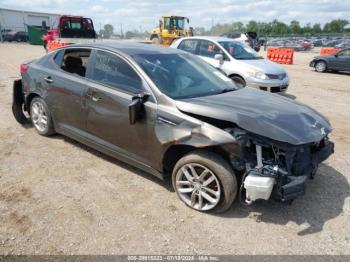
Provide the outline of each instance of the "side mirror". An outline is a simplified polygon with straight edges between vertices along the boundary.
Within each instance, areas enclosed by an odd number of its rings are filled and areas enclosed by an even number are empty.
[[[131,125],[135,124],[138,121],[144,116],[144,109],[143,105],[144,103],[147,99],[149,95],[145,93],[141,93],[137,95],[133,97],[132,96],[132,101],[129,105],[129,121]]]
[[[221,54],[216,54],[214,57],[214,59],[218,60],[220,64],[223,64],[224,60],[223,55]]]

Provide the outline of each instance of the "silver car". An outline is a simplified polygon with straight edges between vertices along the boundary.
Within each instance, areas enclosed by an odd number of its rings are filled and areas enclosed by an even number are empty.
[[[237,86],[243,87],[247,86],[256,88],[261,90],[273,92],[284,92],[287,90],[289,83],[289,78],[287,73],[282,66],[265,59],[262,57],[250,47],[238,41],[222,37],[187,37],[176,40],[170,47],[183,50],[191,53],[197,55],[210,64],[224,72],[228,76],[235,82]]]

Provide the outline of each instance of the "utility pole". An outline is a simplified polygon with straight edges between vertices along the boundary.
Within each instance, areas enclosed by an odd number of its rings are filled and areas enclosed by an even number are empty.
[[[120,26],[121,34],[121,38],[125,38],[123,36],[123,24],[121,22]]]

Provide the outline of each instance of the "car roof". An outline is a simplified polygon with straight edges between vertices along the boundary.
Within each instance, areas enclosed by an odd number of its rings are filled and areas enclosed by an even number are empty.
[[[241,43],[242,42],[235,39],[225,37],[215,36],[194,36],[192,37],[187,37],[181,38],[181,40],[190,39],[208,40],[210,41],[223,42],[230,41],[237,42]]]
[[[110,51],[121,52],[125,54],[130,56],[144,54],[181,54],[188,53],[180,50],[167,47],[154,45],[153,44],[131,41],[125,40],[103,41],[97,40],[95,43],[77,44],[65,46],[68,48],[70,47],[93,48],[98,48],[105,49]]]

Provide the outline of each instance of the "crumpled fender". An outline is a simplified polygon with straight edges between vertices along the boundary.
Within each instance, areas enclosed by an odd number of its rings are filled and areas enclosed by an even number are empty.
[[[221,129],[192,117],[185,114],[181,114],[181,118],[169,113],[163,111],[158,114],[155,129],[156,135],[159,140],[166,148],[172,145],[188,145],[200,148],[204,147],[227,144],[233,143],[237,142],[233,136],[227,132]]]

